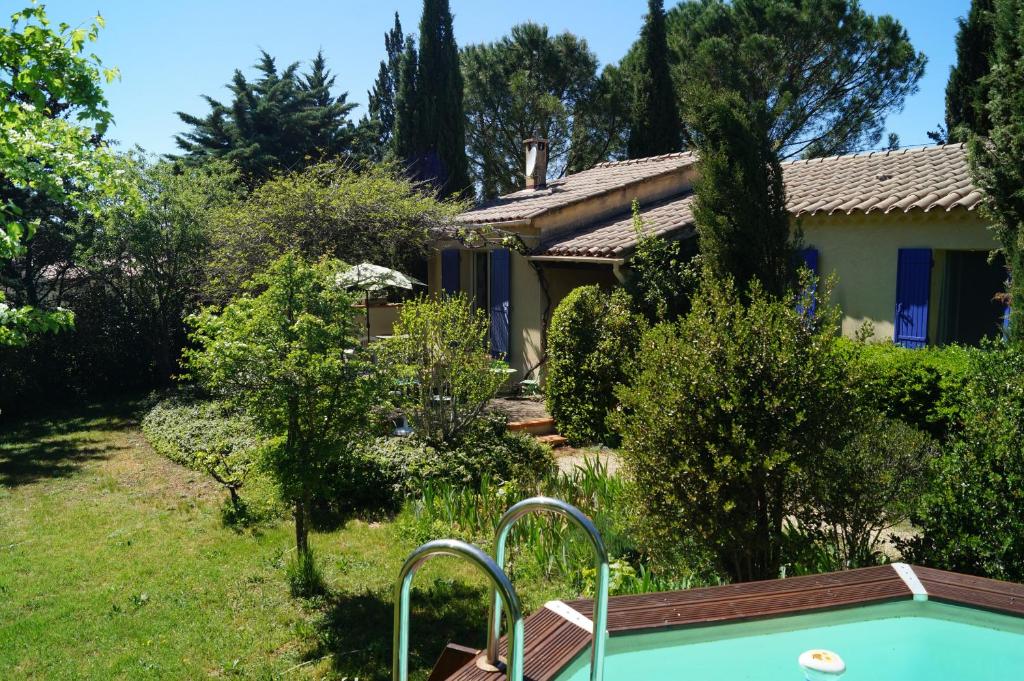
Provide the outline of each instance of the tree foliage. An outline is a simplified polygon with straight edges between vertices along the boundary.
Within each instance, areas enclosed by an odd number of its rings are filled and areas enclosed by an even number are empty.
[[[679,151],[682,137],[682,124],[678,110],[676,89],[671,76],[665,13],[663,0],[648,0],[648,11],[639,41],[642,58],[638,72],[634,75],[633,92],[633,107],[627,154],[631,158],[647,157]]]
[[[642,492],[639,496],[650,549],[669,552],[689,539],[715,556],[720,570],[736,581],[776,578],[785,559],[783,533],[785,519],[796,510],[798,476],[814,469],[830,445],[838,445],[853,412],[844,367],[833,351],[838,323],[838,311],[820,302],[813,322],[795,308],[791,299],[772,297],[755,283],[745,303],[731,282],[707,278],[693,301],[693,310],[676,324],[659,324],[643,336],[632,383],[615,391],[622,405],[612,420],[622,436],[622,456]]]
[[[200,164],[211,158],[224,159],[237,166],[245,179],[253,185],[267,179],[276,171],[301,169],[313,163],[347,155],[353,147],[355,127],[348,117],[355,104],[347,101],[347,93],[332,95],[336,78],[329,70],[322,52],[315,56],[308,71],[300,73],[298,61],[278,71],[276,60],[264,51],[256,66],[258,77],[251,81],[238,69],[230,82],[231,101],[225,104],[208,95],[203,97],[211,110],[203,117],[181,112],[176,115],[191,129],[175,137],[185,161]]]
[[[361,126],[368,126],[374,142],[375,158],[379,161],[390,147],[394,131],[396,112],[396,98],[405,39],[398,12],[395,12],[394,25],[384,36],[386,59],[380,62],[378,74],[372,89],[368,93],[367,116],[361,122]]]
[[[931,481],[930,469],[939,452],[938,442],[925,433],[899,420],[876,416],[866,416],[840,451],[825,452],[813,468],[807,470],[801,485],[804,502],[795,513],[805,535],[827,547],[836,560],[835,569],[845,569],[875,565],[883,559],[882,548],[885,533],[906,522],[916,510]]]
[[[729,77],[731,88],[742,93],[748,100],[761,102],[766,113],[772,147],[782,157],[834,155],[876,145],[881,138],[886,114],[900,109],[906,97],[914,93],[925,68],[925,55],[915,52],[903,27],[889,15],[875,17],[866,13],[855,0],[687,0],[671,10],[667,16],[669,43],[676,51],[683,109],[687,106],[691,88],[685,84]],[[723,61],[718,63],[705,58],[710,44]]]
[[[100,15],[84,26],[51,25],[43,5],[34,3],[11,14],[9,27],[0,28],[0,219],[0,265],[25,253],[25,242],[33,236],[45,214],[38,208],[43,205],[78,212],[97,212],[101,201],[123,189],[117,185],[116,158],[98,141],[112,120],[100,83],[117,78],[117,70],[105,69],[97,58],[86,51],[89,44],[95,42],[104,23]],[[0,346],[26,343],[30,334],[69,327],[73,316],[64,310],[46,312],[35,307],[40,301],[14,307],[6,303],[0,290]]]
[[[144,158],[138,158],[125,169],[138,192],[139,200],[131,205],[118,205],[106,211],[95,232],[93,243],[78,255],[79,269],[113,293],[136,318],[145,335],[147,351],[153,360],[157,380],[167,382],[178,367],[178,355],[185,342],[184,317],[198,308],[209,250],[214,211],[229,205],[236,200],[237,172],[223,161],[210,162],[200,167],[177,168],[167,161],[153,163]]]
[[[1020,446],[1024,435],[1024,354],[1019,346],[997,346],[971,354],[970,378],[963,392],[962,431],[934,464],[936,481],[920,509],[910,520],[920,534],[899,543],[906,559],[918,563],[955,571],[1013,581],[1024,580],[1024,502],[1021,491],[1024,487],[1024,449]]]
[[[994,0],[972,0],[968,15],[958,20],[959,29],[956,38],[956,63],[951,67],[946,89],[946,104],[945,127],[949,141],[966,141],[971,132],[982,135],[986,134],[990,126],[987,108],[987,76],[991,67],[991,55],[994,45]]]
[[[554,177],[588,168],[619,150],[625,119],[622,97],[613,93],[609,79],[598,73],[598,61],[584,40],[568,32],[552,36],[546,27],[532,22],[513,26],[509,35],[495,42],[468,46],[462,52],[462,63],[465,80],[465,107],[467,123],[467,142],[474,178],[480,184],[483,198],[492,198],[524,187],[523,162],[523,140],[535,136],[549,140],[548,175]]]
[[[219,311],[209,307],[191,319],[193,348],[186,354],[191,377],[230,404],[244,410],[261,429],[277,438],[269,456],[270,467],[294,509],[296,543],[300,553],[308,552],[308,513],[316,496],[330,490],[338,468],[350,457],[357,440],[371,432],[373,408],[380,395],[378,378],[360,348],[354,299],[337,284],[337,277],[346,267],[337,260],[326,260],[311,266],[294,254],[286,254],[251,281],[250,294],[237,299]]]
[[[419,32],[419,52],[408,40],[402,58],[402,65],[396,99],[396,133],[395,146],[398,157],[409,169],[414,178],[430,182],[441,197],[464,196],[470,191],[470,179],[465,147],[465,116],[463,106],[463,81],[448,0],[424,0]]]
[[[328,256],[354,263],[366,261],[404,271],[417,267],[426,255],[432,234],[450,224],[451,219],[463,209],[462,204],[439,201],[418,191],[417,186],[389,166],[377,164],[357,172],[346,164],[335,162],[316,165],[299,172],[278,176],[259,186],[243,201],[226,207],[215,214],[212,252],[207,270],[208,278],[206,293],[211,300],[225,302],[241,290],[241,284],[285,252],[294,250],[313,260]]]
[[[694,145],[699,150],[698,175],[695,185],[694,217],[697,224],[701,260],[718,276],[732,278],[742,290],[756,281],[772,295],[781,295],[794,283],[795,257],[780,160],[770,136],[771,118],[765,102],[749,99],[728,84],[711,80],[690,86],[686,117],[692,127]],[[730,48],[716,41],[709,41],[701,55],[708,65],[715,60],[726,60]]]
[[[1024,305],[1018,304],[1024,297],[1024,224],[1024,94],[1024,5],[1019,0],[998,0],[995,7],[995,41],[991,71],[983,80],[987,100],[986,104],[990,130],[985,134],[971,135],[969,154],[974,182],[984,191],[985,211],[994,224],[996,234],[1006,257],[1011,277],[1008,288],[1010,300],[1010,338],[1016,341],[1024,340]]]

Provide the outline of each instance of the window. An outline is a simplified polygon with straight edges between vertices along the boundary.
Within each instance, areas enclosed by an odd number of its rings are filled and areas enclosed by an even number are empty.
[[[473,271],[472,275],[473,287],[470,293],[475,308],[487,311],[489,307],[489,253],[486,251],[473,252]]]

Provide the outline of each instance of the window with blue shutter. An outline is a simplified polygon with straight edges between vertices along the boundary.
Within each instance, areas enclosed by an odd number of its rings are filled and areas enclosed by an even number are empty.
[[[808,269],[816,276],[819,274],[819,253],[817,249],[813,248],[801,249],[798,254],[802,265]],[[811,292],[811,301],[809,310],[805,311],[808,317],[814,317],[816,310],[816,285],[812,285]],[[798,304],[796,308],[798,313],[805,314],[802,304]]]
[[[505,358],[509,351],[510,295],[511,284],[510,275],[510,251],[506,249],[496,249],[490,253],[490,341],[492,354],[496,357]]]
[[[459,293],[460,289],[460,253],[459,249],[446,249],[441,252],[441,288],[446,293],[454,295]]]
[[[895,343],[908,348],[923,348],[927,343],[932,262],[932,253],[930,249],[899,249],[898,259],[894,339]]]

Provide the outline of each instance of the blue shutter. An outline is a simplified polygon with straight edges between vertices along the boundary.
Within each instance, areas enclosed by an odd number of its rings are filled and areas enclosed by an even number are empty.
[[[496,249],[491,252],[490,257],[490,337],[491,351],[494,356],[503,358],[507,356],[509,349],[510,297],[510,251],[506,249]]]
[[[460,251],[457,249],[447,249],[442,251],[441,256],[441,287],[444,292],[453,295],[458,294],[460,290]]]
[[[817,249],[813,248],[807,248],[800,251],[800,256],[805,267],[810,270],[816,275],[819,273],[819,253]]]
[[[927,344],[927,337],[932,261],[931,249],[900,249],[898,260],[894,339],[896,343],[908,348],[921,348]]]
[[[810,270],[813,274],[817,276],[819,272],[819,254],[817,249],[813,248],[808,248],[801,250],[798,254],[803,266]],[[812,286],[811,292],[812,296],[810,308],[806,313],[808,317],[814,317],[816,310],[816,286]],[[798,304],[796,308],[798,313],[805,314],[803,306]]]

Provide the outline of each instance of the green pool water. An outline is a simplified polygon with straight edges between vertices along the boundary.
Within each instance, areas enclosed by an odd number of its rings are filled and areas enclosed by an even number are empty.
[[[605,681],[801,681],[803,677],[796,660],[803,650],[823,648],[838,652],[848,667],[842,681],[997,681],[1024,680],[1024,620],[972,609],[926,601],[902,602],[752,622],[617,636],[609,641],[605,667]],[[586,681],[589,673],[589,648],[558,677],[558,681]]]

